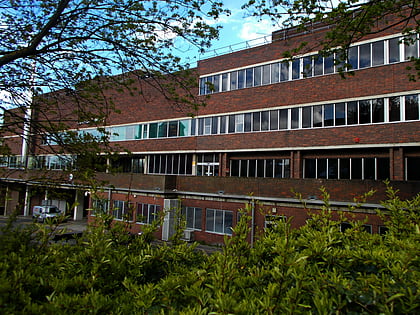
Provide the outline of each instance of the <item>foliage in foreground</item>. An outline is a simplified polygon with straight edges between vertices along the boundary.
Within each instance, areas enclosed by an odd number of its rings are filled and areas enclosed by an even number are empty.
[[[123,226],[110,226],[110,217],[104,216],[75,245],[50,243],[50,227],[39,225],[23,230],[8,226],[3,229],[0,241],[0,308],[3,314],[72,314],[77,313],[110,314],[170,314],[175,313],[196,314],[417,314],[420,309],[420,252],[419,239],[420,196],[404,202],[390,188],[389,199],[382,204],[389,210],[385,221],[390,231],[384,236],[367,234],[356,221],[352,228],[340,233],[338,223],[332,220],[327,193],[323,210],[313,216],[309,224],[299,229],[290,229],[290,222],[282,222],[259,238],[252,247],[246,241],[249,230],[249,219],[245,214],[235,229],[235,236],[226,239],[226,245],[221,251],[208,255],[196,249],[196,245],[178,242],[156,246],[149,242],[154,227],[133,240],[124,231]]]

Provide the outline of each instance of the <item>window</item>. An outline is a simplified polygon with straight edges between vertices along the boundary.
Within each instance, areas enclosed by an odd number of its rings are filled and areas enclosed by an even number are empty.
[[[388,40],[388,58],[389,58],[388,62],[391,63],[399,62],[400,60],[400,39],[398,38],[395,38]]]
[[[137,223],[147,224],[151,224],[151,223],[159,218],[159,214],[162,208],[158,205],[142,203],[138,203],[137,205],[136,220]]]
[[[419,118],[419,106],[418,95],[408,95],[410,96],[405,96],[405,120],[418,120]]]
[[[366,124],[371,122],[371,112],[370,105],[371,105],[369,100],[359,101],[359,124]]]
[[[106,214],[108,211],[109,200],[105,199],[94,199],[92,200],[93,206],[93,215],[104,214]]]
[[[404,50],[405,60],[408,60],[412,58],[417,58],[418,56],[418,42],[417,37],[416,35],[412,35],[410,36],[406,36],[404,39]]]
[[[419,169],[420,162],[420,157],[407,157],[406,160],[406,179],[409,180],[420,180],[420,167]]]
[[[359,68],[363,68],[370,67],[371,65],[371,45],[370,43],[368,44],[364,44],[359,46]]]
[[[182,210],[182,216],[183,214],[185,221],[186,219],[186,228],[197,230],[201,230],[202,220],[202,210],[201,208],[193,207],[184,207]]]
[[[210,209],[206,209],[206,231],[216,233],[223,234],[232,235],[233,217],[233,211],[222,210]]]
[[[113,215],[115,219],[120,220],[125,220],[132,221],[133,217],[132,214],[132,210],[129,203],[122,201],[118,200],[114,200],[113,203],[112,215]]]
[[[389,99],[389,121],[400,121],[401,119],[400,101],[400,97],[392,97],[390,98]]]
[[[219,174],[219,155],[217,154],[198,154],[197,157],[197,176],[218,176]]]
[[[308,158],[304,160],[304,169],[303,178],[338,179],[362,179],[383,180],[389,178],[389,158]]]
[[[230,160],[230,175],[233,176],[247,177],[286,178],[290,177],[290,159],[252,159],[248,160]]]
[[[149,155],[148,162],[148,174],[163,174],[186,175],[192,175],[192,154],[157,154],[155,155]]]

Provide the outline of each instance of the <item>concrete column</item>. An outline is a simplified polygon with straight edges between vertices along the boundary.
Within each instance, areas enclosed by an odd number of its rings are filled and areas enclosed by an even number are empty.
[[[24,216],[29,216],[30,214],[30,189],[28,185],[26,185],[25,197],[24,202]]]
[[[73,220],[82,220],[83,218],[83,204],[84,198],[83,191],[81,191],[77,190],[76,193],[75,200],[75,204],[74,211]]]

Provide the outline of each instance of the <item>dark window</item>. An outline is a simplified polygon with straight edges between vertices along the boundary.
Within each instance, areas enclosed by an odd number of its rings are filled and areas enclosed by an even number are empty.
[[[248,114],[244,114],[244,130],[245,132],[249,132],[251,131],[252,119],[252,114],[250,113],[246,113]]]
[[[287,129],[288,127],[288,110],[286,109],[281,109],[283,110],[279,110],[279,129]]]
[[[271,110],[270,113],[270,130],[278,130],[278,125],[279,119],[278,114],[278,110]]]
[[[305,159],[304,162],[304,178],[316,178],[316,159]]]
[[[240,167],[240,176],[243,177],[247,177],[248,175],[248,160],[241,160]]]
[[[300,59],[296,59],[292,61],[292,78],[293,80],[301,78],[300,77]]]
[[[371,65],[371,45],[370,43],[368,44],[360,45],[359,48],[359,68],[363,68],[370,67]]]
[[[162,122],[158,124],[158,137],[160,138],[167,137],[168,130],[168,126],[167,122]]]
[[[227,91],[228,89],[229,84],[228,77],[228,73],[224,73],[223,75],[222,73],[222,91]]]
[[[400,49],[399,47],[400,43],[400,39],[398,38],[393,38],[395,39],[391,39],[388,41],[389,51],[388,49],[389,57],[389,63],[393,63],[401,61],[400,60]]]
[[[355,47],[351,47],[348,51],[348,64],[350,65],[350,69],[348,70],[353,70],[358,69],[358,48],[357,46]]]
[[[254,70],[254,86],[260,86],[262,82],[262,68],[260,65],[259,67],[255,67]]]
[[[259,159],[260,160],[256,160],[257,164],[256,169],[256,177],[265,177],[265,160]]]
[[[268,159],[267,161],[266,159],[265,170],[265,177],[273,177],[273,170],[274,166],[273,161],[272,159]]]
[[[314,58],[314,76],[319,76],[324,74],[324,59],[322,56],[318,55]]]
[[[351,161],[351,178],[354,179],[362,179],[362,158],[352,158]]]
[[[169,125],[168,136],[170,137],[174,137],[178,136],[178,121],[171,121],[170,123],[169,121]]]
[[[260,131],[260,118],[261,114],[260,112],[256,112],[254,113],[253,114],[253,131]]]
[[[149,125],[149,138],[157,138],[158,130],[158,124],[156,123],[152,123],[150,124]]]
[[[218,132],[218,117],[212,117],[211,120],[212,118],[211,125],[211,134],[217,134]]]
[[[375,168],[376,170],[375,163],[375,158],[365,158],[364,161],[364,179],[370,179],[374,180],[375,178]]]
[[[327,159],[317,159],[317,178],[323,178],[323,179],[327,178],[327,172],[328,174],[327,165]]]
[[[256,175],[256,160],[249,160],[248,163],[248,177],[255,177]]]
[[[420,157],[407,157],[406,160],[406,164],[407,180],[420,180],[420,166],[419,168],[420,162]]]
[[[302,110],[302,128],[309,128],[311,127],[312,117],[312,107],[308,106],[309,107],[303,107]]]
[[[246,71],[244,70],[239,70],[238,73],[238,89],[246,88],[245,87],[246,75]]]
[[[308,56],[303,58],[303,75],[305,78],[310,77],[312,77],[312,73],[313,69],[312,64],[312,57]]]
[[[322,105],[318,105],[313,107],[313,127],[322,127],[323,118],[322,111],[323,106]]]
[[[299,128],[299,108],[292,108],[291,111],[291,129],[294,129]]]
[[[357,102],[355,101],[351,102],[348,102],[347,105],[347,123],[348,125],[357,124],[358,122],[358,111]]]
[[[384,63],[384,41],[377,41],[379,42],[372,43],[372,66],[383,65]]]
[[[400,111],[400,97],[392,97],[390,98],[389,99],[389,121],[399,121],[401,120]]]
[[[330,105],[324,105],[324,126],[333,126],[334,124],[334,105],[332,104],[328,104]]]
[[[264,111],[262,112],[261,113],[261,130],[265,131],[268,130],[269,130],[269,111]]]
[[[230,176],[239,176],[239,168],[240,164],[239,162],[241,161],[237,160],[231,160],[230,172]]]
[[[345,103],[339,103],[335,104],[335,124],[336,126],[345,125],[346,121],[345,120]]]
[[[410,95],[405,97],[405,120],[418,120],[419,118],[419,108],[418,95]]]
[[[229,115],[229,120],[228,124],[229,122],[228,131],[230,133],[234,133],[235,131],[235,115]]]
[[[220,119],[220,133],[222,134],[226,133],[226,120],[227,122],[226,116],[221,116]]]
[[[389,158],[377,158],[377,180],[382,180],[389,179],[390,171]]]
[[[283,81],[288,81],[289,79],[289,62],[285,62],[281,63],[281,69],[280,80]]]
[[[245,87],[252,87],[253,85],[253,68],[248,69],[244,70],[246,71],[246,77],[245,82],[246,80]]]
[[[230,87],[231,91],[236,90],[238,87],[238,71],[232,71],[230,74]]]
[[[271,64],[271,83],[275,83],[279,82],[280,74],[280,63],[273,63],[275,64]]]
[[[360,101],[359,104],[359,123],[362,124],[371,123],[370,106],[370,101],[368,100],[364,100],[366,101]]]
[[[328,159],[328,179],[337,179],[338,177],[338,159],[334,158],[330,159]]]
[[[340,159],[340,167],[339,169],[340,171],[339,176],[340,174],[340,179],[350,179],[350,159],[348,158],[342,158],[344,159]]]
[[[334,54],[327,55],[329,56],[324,57],[324,74],[329,74],[334,72]]]
[[[382,99],[376,99],[372,100],[372,121],[373,123],[377,123],[384,122],[384,100]]]

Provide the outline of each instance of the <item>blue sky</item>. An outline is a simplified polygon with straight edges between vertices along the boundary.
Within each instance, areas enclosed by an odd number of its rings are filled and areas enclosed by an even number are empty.
[[[223,27],[220,31],[219,40],[213,41],[211,51],[203,56],[199,56],[196,50],[192,49],[191,52],[188,48],[180,49],[181,55],[182,55],[191,62],[197,61],[197,59],[204,59],[213,56],[215,51],[220,54],[227,53],[229,49],[236,50],[245,47],[246,40],[251,45],[264,41],[264,38],[271,40],[271,32],[279,29],[279,26],[274,26],[270,20],[264,19],[260,21],[256,18],[247,16],[247,14],[241,7],[246,0],[225,0],[225,7],[231,11],[231,16],[223,16],[216,21],[207,20],[207,23],[213,25],[219,25]]]

